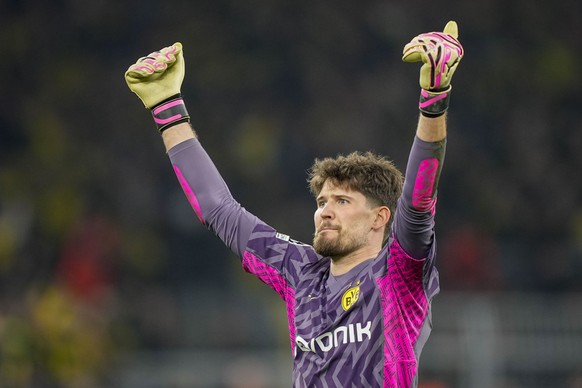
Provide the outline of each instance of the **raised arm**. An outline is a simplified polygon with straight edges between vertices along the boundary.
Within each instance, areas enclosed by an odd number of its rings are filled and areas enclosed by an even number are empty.
[[[451,79],[464,53],[462,46],[457,39],[458,35],[457,23],[451,21],[445,27],[443,31],[420,34],[404,47],[403,60],[409,62],[422,62],[419,81],[421,88],[419,104],[420,115],[415,138],[410,154],[407,166],[402,196],[399,203],[398,213],[394,223],[394,233],[403,249],[414,258],[423,259],[428,256],[434,242],[434,218],[438,183],[444,160],[447,131],[446,115],[448,110],[451,91]]]
[[[126,83],[150,111],[157,127],[160,132],[173,168],[191,206],[201,222],[220,237],[236,254],[242,255],[251,232],[259,221],[256,217],[246,211],[233,198],[226,184],[210,158],[197,140],[196,135],[189,122],[190,118],[181,95],[181,87],[185,72],[185,66],[182,45],[178,42],[172,45],[151,53],[131,65],[125,74]]]

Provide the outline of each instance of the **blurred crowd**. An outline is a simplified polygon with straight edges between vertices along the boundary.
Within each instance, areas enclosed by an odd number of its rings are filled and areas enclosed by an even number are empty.
[[[199,137],[237,198],[250,211],[297,240],[311,242],[313,202],[306,186],[306,172],[314,158],[367,149],[388,155],[404,170],[417,119],[418,66],[401,62],[401,48],[417,33],[441,29],[450,18],[457,21],[466,56],[455,75],[449,120],[448,152],[440,185],[437,226],[442,291],[483,291],[566,292],[581,291],[582,257],[582,116],[576,111],[580,106],[582,36],[578,24],[582,3],[563,0],[533,3],[526,0],[474,2],[322,1],[248,0],[154,1],[0,1],[0,85],[0,387],[107,386],[116,357],[138,350],[200,345],[257,346],[279,343],[288,347],[283,312],[266,289],[243,274],[233,255],[199,224],[179,188],[150,115],[125,85],[123,73],[137,58],[179,40],[185,46],[186,76],[182,91]],[[186,315],[199,325],[200,336],[180,331]],[[267,305],[268,318],[258,305]]]

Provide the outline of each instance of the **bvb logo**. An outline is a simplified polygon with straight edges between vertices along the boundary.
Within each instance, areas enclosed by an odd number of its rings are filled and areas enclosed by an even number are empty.
[[[343,295],[341,301],[343,310],[346,311],[358,300],[360,293],[359,280],[357,284],[357,285],[348,289]]]

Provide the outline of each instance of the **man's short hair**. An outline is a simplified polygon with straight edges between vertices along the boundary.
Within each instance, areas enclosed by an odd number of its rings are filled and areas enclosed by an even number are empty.
[[[362,152],[356,151],[346,155],[339,155],[333,158],[316,159],[308,173],[308,181],[310,190],[314,197],[318,196],[327,180],[336,185],[342,186],[359,192],[364,195],[371,206],[387,206],[391,212],[391,216],[386,228],[385,235],[389,233],[397,203],[402,191],[403,181],[403,175],[393,162],[380,155],[369,152]]]

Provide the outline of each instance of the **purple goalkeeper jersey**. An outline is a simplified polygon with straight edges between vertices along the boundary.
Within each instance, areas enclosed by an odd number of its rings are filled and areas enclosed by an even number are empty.
[[[286,304],[291,346],[294,360],[293,386],[298,388],[341,387],[392,387],[405,388],[417,386],[419,356],[431,330],[430,300],[439,292],[438,274],[434,265],[435,255],[434,222],[436,190],[444,156],[445,141],[430,143],[415,138],[408,162],[402,196],[399,200],[390,237],[378,256],[359,264],[341,277],[330,274],[330,259],[317,254],[312,246],[295,241],[277,231],[247,211],[234,200],[216,168],[198,141],[190,140],[173,147],[169,154],[176,175],[199,220],[222,239],[241,258],[243,268],[276,291]]]

